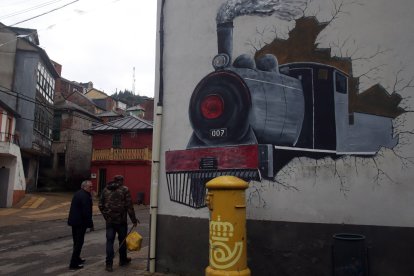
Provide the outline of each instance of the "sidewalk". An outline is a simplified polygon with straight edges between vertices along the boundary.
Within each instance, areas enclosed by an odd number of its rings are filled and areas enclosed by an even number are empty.
[[[14,225],[22,225],[38,221],[47,221],[67,218],[73,193],[33,193],[31,194],[26,194],[24,198],[17,205],[10,208],[0,208],[0,227]]]
[[[27,194],[21,202],[12,208],[0,208],[0,227],[15,225],[23,225],[40,221],[63,220],[67,218],[73,193],[34,193]],[[139,252],[129,252],[128,254],[132,259],[131,265],[123,267],[119,267],[117,262],[114,263],[114,272],[105,272],[105,262],[100,262],[90,263],[86,262],[84,268],[77,271],[69,271],[61,275],[125,275],[166,276],[172,276],[175,274],[151,273],[145,270],[147,269],[148,246],[144,246]],[[93,211],[94,215],[100,215],[98,208],[98,202],[95,197]],[[143,210],[148,208],[148,206],[135,206],[135,209]]]
[[[117,262],[114,262],[113,268],[113,272],[109,272],[105,271],[105,263],[104,261],[96,263],[89,265],[86,262],[84,268],[74,272],[70,272],[63,274],[63,276],[78,275],[92,275],[96,276],[105,275],[124,275],[128,276],[130,275],[153,276],[178,276],[174,274],[152,273],[146,271],[147,263],[148,250],[149,250],[148,246],[143,248],[137,252],[129,252],[128,256],[132,258],[132,262],[128,266],[120,267]]]

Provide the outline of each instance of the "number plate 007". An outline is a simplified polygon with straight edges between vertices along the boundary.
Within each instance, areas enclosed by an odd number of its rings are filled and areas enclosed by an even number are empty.
[[[218,129],[212,129],[208,130],[210,131],[210,137],[213,138],[217,138],[226,137],[227,135],[227,128],[222,128]]]

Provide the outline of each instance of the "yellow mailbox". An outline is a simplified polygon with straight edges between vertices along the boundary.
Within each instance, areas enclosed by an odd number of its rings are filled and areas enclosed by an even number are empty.
[[[207,197],[207,205],[210,211],[209,250],[209,265],[206,269],[206,276],[250,276],[251,272],[247,265],[246,234],[246,213],[245,190],[248,186],[248,183],[234,176],[220,176],[208,182],[206,186],[208,190]]]

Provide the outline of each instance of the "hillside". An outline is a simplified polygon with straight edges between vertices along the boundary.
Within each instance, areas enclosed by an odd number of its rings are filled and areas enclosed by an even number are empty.
[[[153,99],[151,98],[146,96],[134,95],[131,91],[127,90],[125,90],[112,94],[111,96],[115,99],[120,101],[126,103],[128,107],[134,106],[138,104],[142,104],[145,100],[149,99]]]

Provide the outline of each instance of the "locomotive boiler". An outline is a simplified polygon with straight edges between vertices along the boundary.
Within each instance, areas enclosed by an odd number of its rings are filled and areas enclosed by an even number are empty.
[[[166,166],[167,182],[171,200],[197,208],[204,206],[205,183],[215,177],[222,175],[235,175],[247,181],[265,178],[272,179],[279,169],[296,156],[308,156],[318,158],[326,156],[338,156],[346,154],[367,155],[374,155],[381,146],[392,147],[398,142],[392,136],[392,119],[368,114],[349,114],[348,101],[348,75],[331,66],[315,63],[304,62],[279,65],[276,57],[272,55],[265,55],[255,59],[245,54],[232,59],[233,27],[232,21],[217,25],[218,53],[213,59],[212,64],[215,70],[200,81],[195,88],[191,97],[189,107],[189,118],[193,131],[186,150],[166,151]]]
[[[231,66],[231,45],[232,23],[226,23],[218,27],[219,54],[213,60],[213,66],[216,70],[202,79],[196,87],[190,99],[189,116],[194,132],[188,144],[188,148],[219,145],[256,144],[276,144],[286,146],[294,146],[300,134],[304,117],[304,97],[301,82],[297,79],[286,75],[280,74],[277,59],[272,55],[265,55],[256,61],[248,55],[242,55],[236,58]]]

